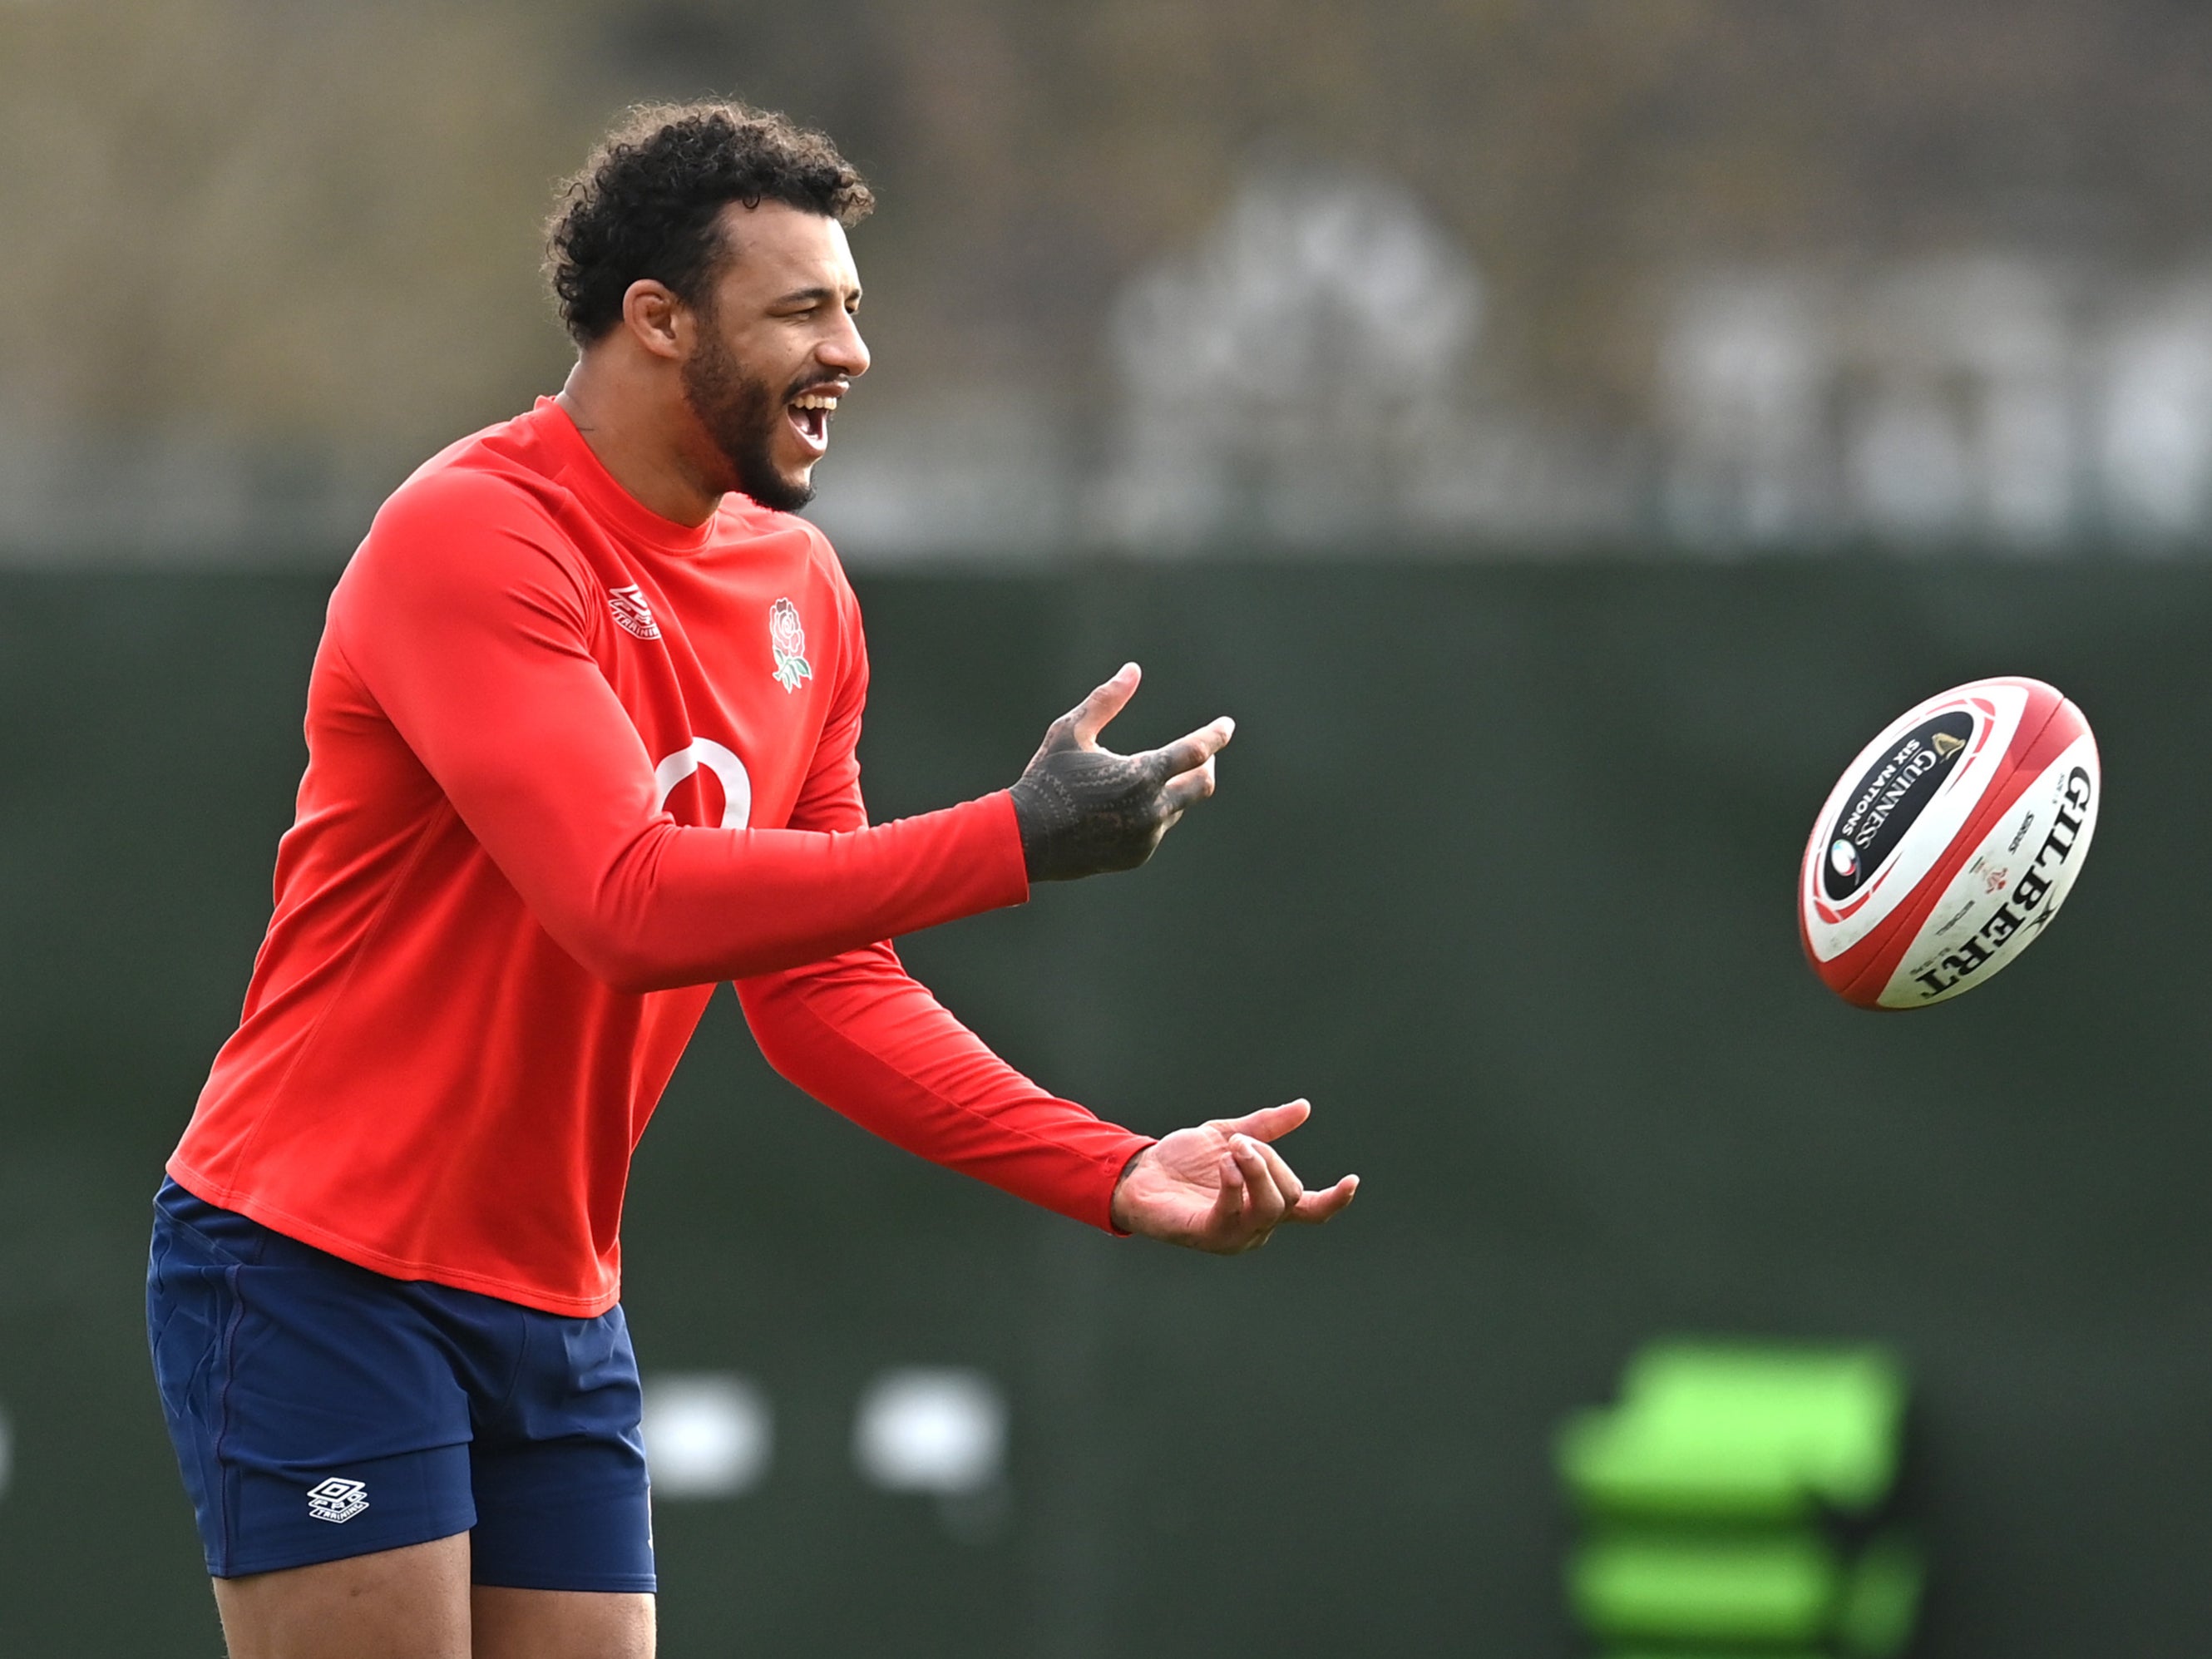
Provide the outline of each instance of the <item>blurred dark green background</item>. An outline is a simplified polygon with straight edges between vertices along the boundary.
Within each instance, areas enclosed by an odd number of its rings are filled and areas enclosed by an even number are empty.
[[[1092,1656],[1213,1652],[1568,1655],[1549,1433],[1648,1334],[1673,1329],[1882,1339],[1906,1357],[1917,1382],[1916,1478],[1935,1571],[1925,1656],[2040,1659],[2198,1650],[2212,1626],[2203,1492],[2212,1478],[2212,1227],[2206,1224],[2203,975],[2212,570],[2082,561],[2062,567],[1841,560],[1810,566],[1085,566],[1041,578],[867,581],[875,689],[864,758],[879,817],[1003,785],[1049,717],[1127,656],[1148,677],[1117,738],[1153,742],[1224,709],[1240,719],[1220,794],[1146,868],[907,942],[915,969],[1018,1065],[1147,1129],[1309,1093],[1318,1112],[1289,1148],[1310,1177],[1362,1173],[1362,1200],[1338,1226],[1226,1263],[1094,1236],[875,1144],[771,1076],[726,997],[710,1015],[641,1151],[629,1210],[629,1310],[647,1370],[737,1370],[759,1380],[776,1407],[776,1463],[757,1492],[659,1510],[665,1653]],[[301,757],[299,709],[328,577],[0,575],[0,1396],[16,1449],[0,1513],[0,1641],[9,1654],[216,1655],[212,1612],[147,1373],[139,1302],[147,1199],[244,988]],[[1860,742],[1913,699],[1995,671],[2049,678],[2083,704],[2103,742],[2111,797],[2088,872],[2057,933],[1988,989],[1913,1018],[1855,1014],[1826,995],[1798,958],[1790,891],[1809,813]],[[847,1454],[854,1398],[878,1370],[910,1363],[975,1365],[1006,1388],[1013,1417],[1011,1510],[980,1529],[862,1485]]]

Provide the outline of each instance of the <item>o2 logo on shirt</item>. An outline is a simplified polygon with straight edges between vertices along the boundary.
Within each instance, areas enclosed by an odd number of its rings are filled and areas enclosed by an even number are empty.
[[[659,760],[653,770],[660,808],[665,809],[677,787],[703,770],[718,782],[724,800],[720,828],[743,829],[749,823],[752,792],[750,775],[741,758],[727,747],[707,738],[695,738],[689,746]],[[701,811],[708,805],[702,797]]]

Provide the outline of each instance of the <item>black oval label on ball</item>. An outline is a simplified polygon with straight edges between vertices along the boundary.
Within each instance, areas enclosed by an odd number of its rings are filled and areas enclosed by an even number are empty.
[[[1821,892],[1833,903],[1849,899],[1872,878],[1938,792],[1972,738],[1975,716],[1966,709],[1952,709],[1921,723],[1890,745],[1855,784],[1821,850]]]

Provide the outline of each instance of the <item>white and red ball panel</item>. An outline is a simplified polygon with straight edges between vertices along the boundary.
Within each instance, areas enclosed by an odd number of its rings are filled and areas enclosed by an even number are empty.
[[[1825,982],[1856,1006],[1895,1009],[1925,1006],[1970,988],[2008,963],[2057,911],[2087,850],[2102,787],[2094,739],[2079,709],[2042,682],[2003,678],[1966,684],[1922,703],[1887,726],[1844,774],[1817,819],[1801,869],[1799,919],[1806,953]]]
[[[1986,681],[1931,698],[1900,716],[1867,745],[1839,779],[1817,819],[1801,876],[1801,921],[1816,966],[1842,959],[1882,928],[1921,884],[1952,840],[1971,818],[2001,773],[2023,720],[2049,709],[2033,710],[2029,684]]]
[[[2025,762],[2016,775],[2031,780],[1984,836],[1939,896],[1875,1000],[1884,1008],[1917,1007],[1955,996],[2001,970],[2051,921],[2069,893],[2093,837],[2101,783],[2095,740],[2082,726],[2077,737],[2038,772]],[[2063,724],[2055,718],[2046,733]]]

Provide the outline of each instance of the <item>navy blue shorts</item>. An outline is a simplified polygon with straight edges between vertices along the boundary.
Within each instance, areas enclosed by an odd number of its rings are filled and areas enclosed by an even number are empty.
[[[650,1593],[655,1587],[638,1372],[621,1309],[587,1320],[552,1315],[475,1292],[375,1274],[210,1205],[166,1181],[157,1198],[148,1280],[149,1336],[165,1413],[213,1577],[231,1577],[346,1558],[471,1532],[473,1581],[522,1589]]]

